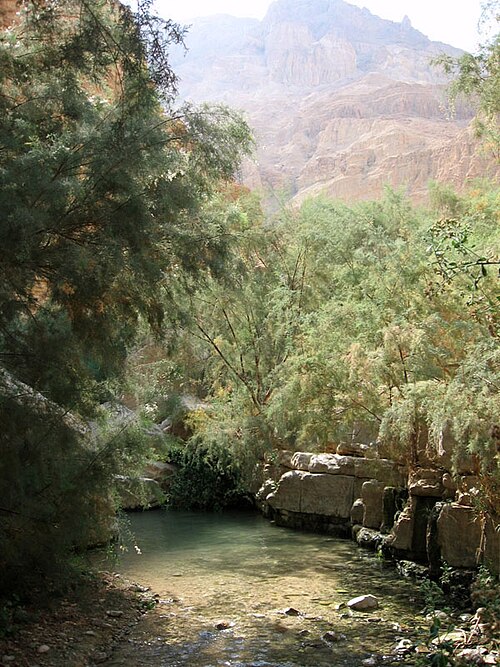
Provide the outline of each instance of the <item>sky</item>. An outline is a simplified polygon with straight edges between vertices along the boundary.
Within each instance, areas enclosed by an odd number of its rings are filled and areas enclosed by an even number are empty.
[[[477,51],[477,47],[480,40],[477,30],[478,21],[480,17],[482,0],[347,0],[352,4],[367,8],[374,14],[393,21],[401,21],[405,15],[409,17],[413,26],[433,40],[443,42],[473,52]],[[165,18],[170,18],[178,22],[187,23],[195,17],[224,13],[244,17],[263,18],[272,0],[155,0],[154,4],[159,14]]]

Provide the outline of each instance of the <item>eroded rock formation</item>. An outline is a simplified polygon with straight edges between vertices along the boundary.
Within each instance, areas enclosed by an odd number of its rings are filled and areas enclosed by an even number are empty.
[[[362,9],[339,0],[279,0],[272,4],[263,22],[219,16],[196,20],[187,37],[188,53],[173,60],[175,69],[181,75],[181,96],[196,101],[222,101],[245,111],[258,141],[256,160],[245,165],[244,177],[248,186],[284,192],[298,201],[321,192],[346,200],[377,198],[386,184],[403,189],[416,201],[425,200],[429,180],[449,181],[460,189],[468,180],[478,176],[496,173],[497,167],[480,152],[469,126],[473,110],[461,105],[451,112],[446,103],[446,81],[430,61],[444,50],[456,57],[460,52],[452,47],[433,42],[412,27],[407,17],[400,23],[383,20]]]

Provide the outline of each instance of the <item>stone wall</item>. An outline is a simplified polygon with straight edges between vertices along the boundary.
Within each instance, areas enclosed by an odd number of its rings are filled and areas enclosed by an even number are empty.
[[[361,545],[381,548],[389,557],[417,561],[437,570],[444,563],[455,568],[472,568],[485,562],[495,572],[500,572],[500,536],[497,519],[485,515],[476,509],[474,500],[478,493],[478,478],[466,465],[462,469],[463,474],[454,476],[443,467],[416,467],[411,470],[393,461],[377,457],[372,449],[360,447],[351,451],[357,455],[282,452],[278,465],[264,465],[265,481],[256,496],[264,514],[279,524],[297,528],[315,530],[341,536],[353,535]]]

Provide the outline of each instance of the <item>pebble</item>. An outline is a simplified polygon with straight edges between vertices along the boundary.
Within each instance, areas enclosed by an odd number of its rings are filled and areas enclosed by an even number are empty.
[[[11,655],[3,655],[2,658],[2,662],[5,663],[13,662],[16,660],[15,656]]]
[[[376,665],[377,663],[376,658],[372,656],[368,658],[363,660],[362,663],[364,665],[367,667],[371,667]]]
[[[106,613],[106,615],[112,618],[118,618],[122,617],[124,612],[120,610],[107,610]]]
[[[37,649],[37,653],[42,654],[46,653],[50,651],[50,647],[48,645],[42,644]]]
[[[87,630],[89,631],[85,631],[84,634],[88,636],[98,636],[95,634],[97,633],[91,630]]]

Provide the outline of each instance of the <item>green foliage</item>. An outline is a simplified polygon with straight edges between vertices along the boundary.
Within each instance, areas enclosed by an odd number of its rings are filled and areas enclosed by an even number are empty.
[[[225,108],[174,108],[175,76],[168,63],[168,45],[182,41],[183,31],[171,21],[163,21],[151,14],[149,1],[140,3],[138,14],[113,1],[62,0],[56,3],[25,0],[18,25],[0,35],[0,359],[0,422],[2,429],[0,536],[3,579],[13,587],[64,568],[70,550],[101,538],[91,530],[114,511],[109,498],[113,472],[136,466],[147,445],[139,429],[126,429],[96,437],[68,414],[96,416],[99,403],[111,399],[123,375],[127,357],[139,334],[158,336],[183,314],[180,305],[206,275],[220,275],[230,246],[224,224],[210,212],[211,200],[233,174],[242,155],[250,149],[250,130],[237,114]]]
[[[349,206],[322,198],[306,201],[299,210],[283,211],[270,228],[244,214],[246,202],[233,201],[230,280],[209,279],[194,293],[183,320],[183,351],[189,350],[189,363],[182,361],[184,370],[196,369],[194,388],[210,408],[192,417],[193,432],[205,442],[218,441],[230,450],[244,473],[268,449],[327,450],[343,440],[379,440],[382,454],[415,464],[424,456],[438,459],[444,434],[449,434],[453,442],[452,458],[456,463],[463,455],[476,454],[481,465],[483,485],[482,508],[496,508],[499,472],[495,433],[499,404],[498,312],[496,264],[499,260],[498,189],[479,182],[462,197],[440,186],[433,186],[434,211],[415,210],[401,194],[388,190],[383,200]]]
[[[199,439],[195,438],[186,443],[172,448],[168,457],[170,462],[176,464],[178,468],[168,492],[167,502],[170,507],[195,510],[220,510],[229,506],[241,503],[244,494],[241,482],[241,475],[238,464],[230,450],[216,442],[208,443]]]
[[[475,122],[476,132],[485,141],[487,148],[499,159],[500,135],[498,124],[498,116],[500,109],[500,39],[498,32],[498,24],[500,20],[500,3],[496,0],[491,0],[483,4],[483,26],[489,27],[490,35],[477,54],[466,53],[458,59],[444,54],[435,60],[435,64],[443,68],[445,72],[453,76],[453,81],[450,87],[450,96],[453,102],[461,94],[467,95],[468,99],[476,101],[477,115]]]

